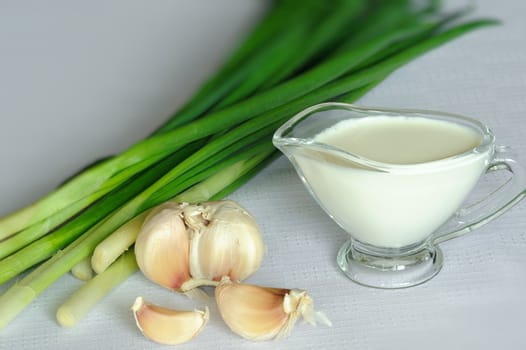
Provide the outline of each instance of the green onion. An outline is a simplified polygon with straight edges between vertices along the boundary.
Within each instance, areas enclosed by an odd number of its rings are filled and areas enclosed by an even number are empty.
[[[91,258],[87,257],[82,260],[74,266],[73,266],[71,270],[71,274],[78,279],[82,281],[87,281],[91,279],[94,275],[94,271],[91,265]]]
[[[151,168],[122,185],[118,191],[113,192],[104,198],[95,205],[88,208],[77,217],[60,227],[52,233],[39,240],[31,241],[32,236],[28,237],[25,233],[11,237],[0,245],[0,251],[2,255],[16,248],[25,247],[0,261],[0,284],[19,274],[35,264],[47,259],[55,252],[71,242],[92,226],[110,213],[116,208],[132,198],[137,193],[145,188],[158,178],[159,173],[164,173],[183,160],[200,145],[194,144],[171,156],[164,162]],[[26,246],[28,242],[33,242]]]
[[[149,212],[150,211],[145,211],[145,212],[128,221],[98,244],[94,250],[92,256],[87,258],[90,262],[91,266],[95,272],[99,274],[103,272],[120,256],[132,246],[135,242],[142,225]]]
[[[115,287],[122,283],[138,269],[133,250],[126,252],[108,269],[103,274],[99,274],[90,280],[80,288],[64,303],[58,309],[56,315],[57,320],[63,327],[72,327],[97,303]]]
[[[364,1],[340,1],[336,4],[331,3],[328,5],[338,7],[338,11],[333,11],[318,23],[316,23],[317,28],[313,35],[310,35],[308,39],[304,41],[300,47],[295,48],[289,57],[289,61],[283,67],[279,72],[263,85],[263,89],[271,87],[287,78],[324,53],[330,51],[331,47],[339,46],[341,41],[345,41],[348,32],[347,29],[350,23],[356,21],[363,12],[366,6]]]

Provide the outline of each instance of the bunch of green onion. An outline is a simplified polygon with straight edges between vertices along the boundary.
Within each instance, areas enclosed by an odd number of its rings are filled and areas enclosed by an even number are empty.
[[[468,11],[444,13],[438,1],[423,1],[417,9],[411,0],[301,0],[277,0],[271,3],[266,14],[218,72],[176,113],[152,134],[123,152],[92,165],[37,202],[0,219],[0,284],[12,283],[0,298],[0,330],[9,323],[45,289],[80,262],[90,257],[97,245],[124,224],[162,202],[173,199],[195,202],[223,198],[244,184],[277,155],[270,140],[275,129],[296,113],[311,105],[331,100],[349,102],[355,101],[399,67],[426,52],[475,29],[497,23],[493,20],[461,21]],[[79,308],[85,311],[114,286],[125,278],[104,278],[105,272],[92,280],[99,284],[92,301]],[[131,250],[115,263],[127,266],[125,277],[137,270]],[[16,276],[33,268],[15,283]],[[108,273],[117,270],[116,266],[108,269]]]

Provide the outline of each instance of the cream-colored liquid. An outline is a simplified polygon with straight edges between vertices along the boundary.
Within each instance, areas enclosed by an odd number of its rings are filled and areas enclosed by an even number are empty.
[[[379,162],[400,165],[416,164],[401,171],[386,172],[354,166],[349,162],[333,157],[322,157],[319,152],[311,153],[307,150],[296,155],[295,159],[304,177],[321,204],[339,224],[361,242],[383,247],[401,247],[422,242],[457,210],[484,170],[490,154],[473,153],[447,166],[435,161],[468,152],[480,144],[482,136],[474,130],[451,122],[415,117],[370,117],[361,119],[343,121],[315,136],[315,141],[333,146],[365,158]]]
[[[433,161],[453,156],[470,150],[480,145],[481,137],[477,132],[464,126],[439,120],[411,117],[373,117],[354,120],[347,120],[339,123],[317,135],[315,140],[341,149],[371,160],[393,164],[414,164]]]

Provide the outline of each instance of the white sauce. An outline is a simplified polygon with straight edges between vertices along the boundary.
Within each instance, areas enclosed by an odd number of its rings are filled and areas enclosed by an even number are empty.
[[[397,248],[421,242],[446,221],[456,211],[473,188],[484,170],[489,157],[489,152],[484,154],[472,153],[447,166],[435,161],[471,151],[481,143],[481,135],[473,129],[455,123],[418,117],[368,117],[360,119],[345,120],[320,133],[313,139],[317,142],[327,144],[377,162],[400,165],[419,164],[413,167],[407,166],[403,171],[390,173],[357,167],[349,163],[329,157],[300,152],[294,157],[303,175],[320,203],[343,228],[359,241],[381,247]]]

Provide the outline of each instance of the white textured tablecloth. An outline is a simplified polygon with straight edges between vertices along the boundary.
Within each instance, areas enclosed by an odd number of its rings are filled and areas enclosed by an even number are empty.
[[[26,204],[53,189],[59,181],[93,159],[119,151],[150,133],[214,70],[264,8],[264,1],[225,0],[221,1],[12,1],[0,0],[0,216]],[[494,349],[526,349],[526,206],[522,203],[476,233],[442,244],[446,263],[439,275],[424,285],[404,290],[375,290],[351,283],[337,268],[334,255],[347,236],[315,204],[283,156],[232,196],[255,215],[264,233],[268,251],[262,267],[249,281],[260,285],[306,288],[334,325],[330,328],[298,324],[290,338],[276,342],[252,343],[229,332],[213,307],[211,321],[200,337],[178,348],[185,349]],[[478,0],[476,15],[498,17],[504,25],[473,32],[428,54],[397,71],[359,102],[364,105],[435,109],[469,115],[487,123],[495,132],[500,144],[512,145],[519,153],[526,154],[526,80],[526,2],[519,0]],[[81,283],[67,274],[46,291],[0,334],[0,349],[164,349],[142,337],[135,325],[129,308],[137,294],[157,303],[182,308],[200,305],[148,283],[139,272],[114,291],[74,329],[62,329],[54,320],[55,309]]]

